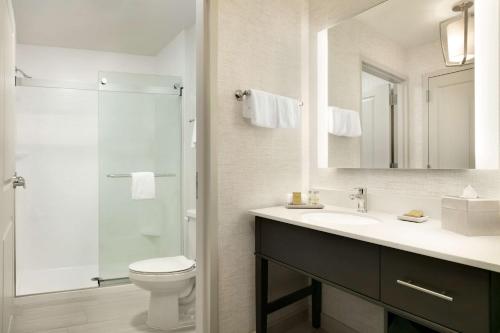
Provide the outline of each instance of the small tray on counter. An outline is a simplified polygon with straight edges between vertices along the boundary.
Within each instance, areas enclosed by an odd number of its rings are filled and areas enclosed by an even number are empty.
[[[322,204],[313,205],[311,204],[304,204],[296,205],[292,204],[288,204],[284,206],[288,209],[323,209],[325,206]]]
[[[398,219],[404,221],[417,223],[421,223],[425,222],[429,220],[429,216],[418,217],[414,217],[405,215],[404,215],[397,216]]]

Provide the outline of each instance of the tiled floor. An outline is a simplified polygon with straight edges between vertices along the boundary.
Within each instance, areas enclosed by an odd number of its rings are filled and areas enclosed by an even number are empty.
[[[109,333],[160,332],[149,328],[145,324],[148,301],[148,293],[132,285],[124,285],[103,288],[61,293],[21,297],[16,299],[16,312],[14,322],[14,333]],[[303,323],[284,333],[324,333],[324,331],[312,329],[310,323]],[[195,333],[194,329],[179,330],[178,333]]]
[[[312,328],[310,323],[308,322],[304,322],[304,323],[298,326],[293,328],[293,329],[286,332],[287,333],[327,333],[327,332],[321,329],[316,329]]]
[[[16,299],[16,313],[14,323],[14,333],[91,333],[121,333],[144,332],[159,332],[148,328],[145,324],[148,301],[148,293],[132,285],[125,285],[73,292],[24,297]],[[179,331],[185,333],[195,333],[194,329]]]

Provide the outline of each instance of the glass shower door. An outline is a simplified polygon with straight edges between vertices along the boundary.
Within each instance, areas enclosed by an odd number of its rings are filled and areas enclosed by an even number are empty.
[[[181,146],[181,98],[174,84],[180,82],[180,78],[163,76],[101,72],[100,76],[99,105],[99,260],[100,278],[105,280],[128,277],[128,264],[136,261],[156,257],[179,255],[181,251]],[[131,172],[155,172],[156,198],[147,200],[133,200],[131,194]]]

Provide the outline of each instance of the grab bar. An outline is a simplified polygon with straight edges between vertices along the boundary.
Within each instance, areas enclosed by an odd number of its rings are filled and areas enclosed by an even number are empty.
[[[106,177],[111,178],[129,178],[133,176],[129,173],[127,174],[107,174]],[[155,174],[155,177],[174,177],[177,175],[175,174]]]

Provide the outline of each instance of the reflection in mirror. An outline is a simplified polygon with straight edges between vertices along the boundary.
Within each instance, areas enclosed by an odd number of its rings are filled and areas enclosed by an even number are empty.
[[[318,96],[318,131],[326,133],[318,136],[318,152],[328,166],[338,168],[414,168],[453,169],[472,169],[477,167],[476,144],[477,135],[475,91],[479,89],[493,90],[496,85],[481,79],[480,86],[475,85],[475,66],[487,58],[478,52],[477,44],[485,43],[477,35],[481,17],[477,17],[474,2],[460,2],[457,7],[457,0],[389,0],[352,18],[342,22],[318,34],[318,52],[324,52],[318,55],[318,92],[325,90],[324,104]],[[498,149],[498,108],[494,116],[497,121],[494,128],[489,129],[497,138],[496,145]],[[497,30],[493,35],[487,37],[489,43],[499,35]],[[320,81],[322,72],[327,73],[324,82]],[[498,150],[487,153],[498,155]],[[497,40],[491,45],[498,45]]]

